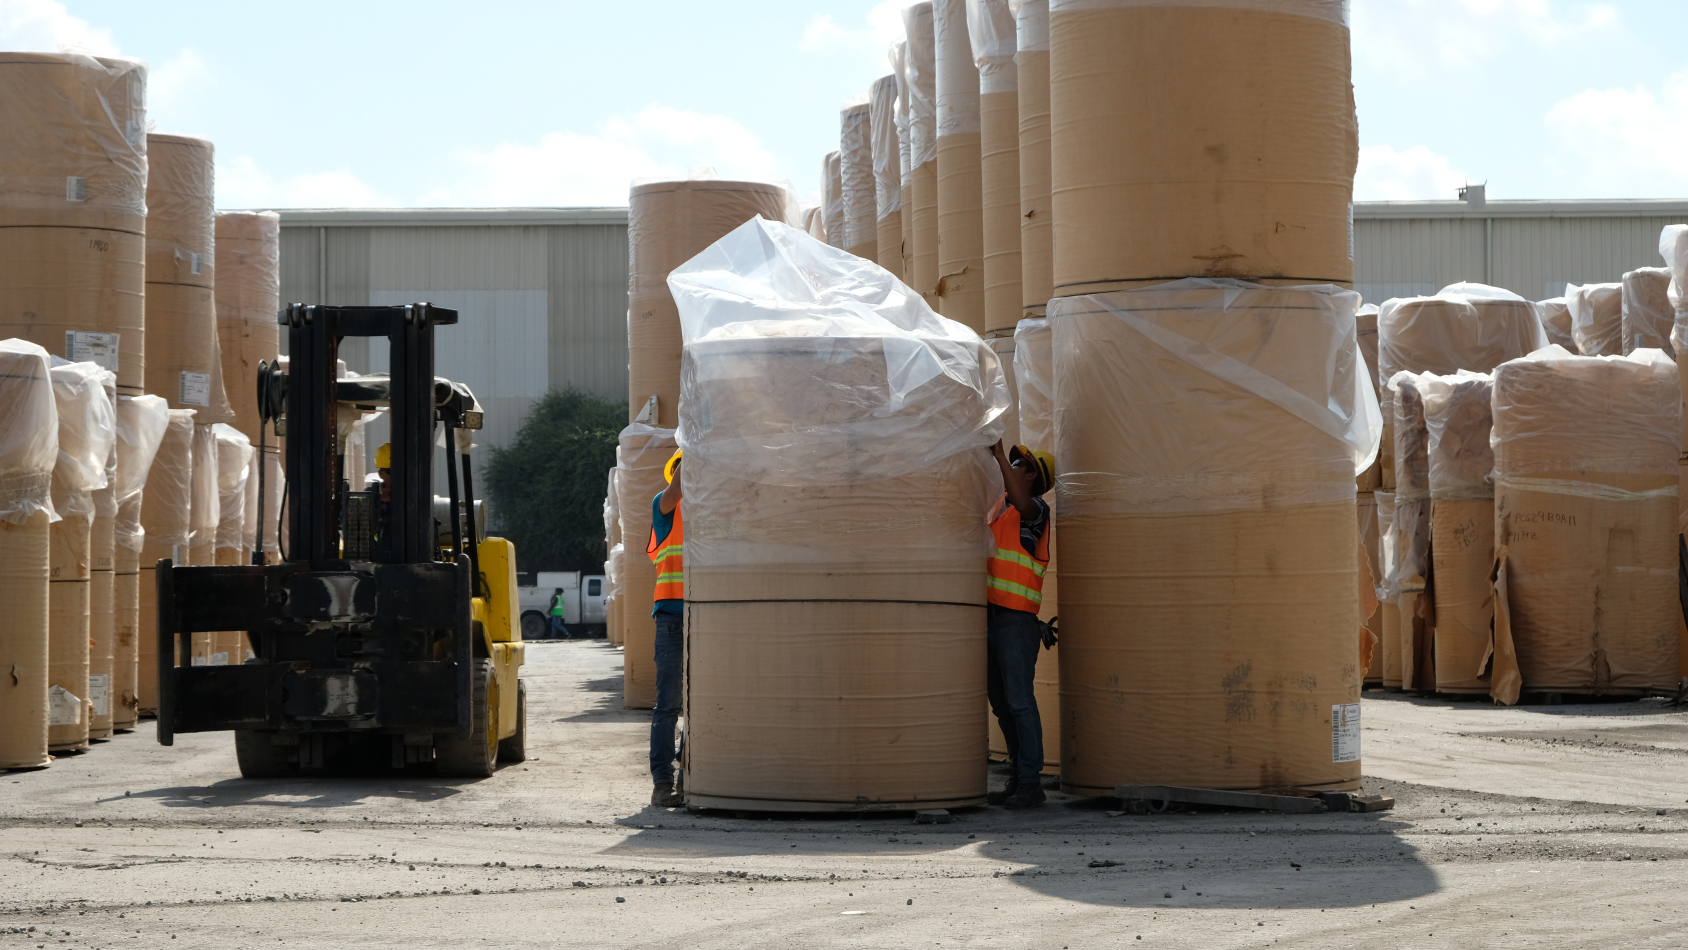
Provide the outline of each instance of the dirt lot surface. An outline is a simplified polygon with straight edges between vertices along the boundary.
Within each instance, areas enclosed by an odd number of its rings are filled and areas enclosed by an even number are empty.
[[[1286,816],[1214,811],[1153,816],[1109,815],[1116,804],[1061,796],[1031,814],[986,807],[958,812],[950,825],[914,825],[909,815],[752,818],[651,809],[644,761],[648,715],[620,708],[620,654],[601,642],[534,644],[528,664],[530,760],[484,780],[335,778],[253,781],[239,779],[229,734],[184,735],[172,749],[156,745],[150,725],[37,772],[0,773],[0,947],[429,947],[438,946],[1002,948],[1185,947],[1681,947],[1688,944],[1688,714],[1657,701],[1513,708],[1365,694],[1365,790],[1398,798],[1390,813]]]

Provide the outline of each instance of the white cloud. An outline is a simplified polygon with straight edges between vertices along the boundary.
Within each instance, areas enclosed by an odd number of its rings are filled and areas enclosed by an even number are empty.
[[[388,207],[398,206],[398,202],[380,193],[345,169],[297,175],[279,181],[265,171],[248,155],[219,160],[216,172],[216,204],[218,208],[293,208]]]
[[[1662,192],[1688,184],[1688,166],[1682,157],[1688,154],[1688,127],[1682,120],[1688,113],[1688,69],[1667,77],[1657,92],[1643,85],[1631,89],[1585,90],[1552,106],[1543,120],[1560,153],[1580,160],[1588,188],[1612,194],[1625,194]]]
[[[188,110],[190,104],[212,81],[211,69],[197,52],[190,48],[183,50],[176,58],[149,70],[147,82],[147,107],[149,117],[161,131],[180,132],[180,116]]]
[[[1619,26],[1619,14],[1614,4],[1567,3],[1562,0],[1355,0],[1352,10],[1355,59],[1383,63],[1409,73],[1424,73],[1436,66],[1472,66],[1524,42],[1540,47],[1599,41],[1599,34]],[[1521,55],[1513,49],[1509,57]]]
[[[0,0],[0,49],[19,51],[52,52],[67,49],[98,55],[119,56],[117,44],[109,31],[93,28],[85,21],[71,15],[62,4],[53,0]]]
[[[1360,151],[1353,195],[1356,201],[1455,200],[1459,187],[1468,182],[1467,175],[1453,167],[1447,158],[1421,145],[1401,150],[1385,145],[1363,147]]]
[[[869,10],[864,18],[865,25],[858,28],[847,28],[841,25],[829,14],[817,14],[807,26],[798,44],[799,51],[814,54],[840,53],[868,58],[880,72],[889,71],[887,52],[890,44],[903,38],[904,32],[901,15],[902,0],[885,0]]]
[[[439,206],[625,205],[631,181],[641,178],[685,176],[693,170],[712,168],[720,178],[777,178],[778,163],[751,132],[732,118],[686,111],[663,106],[650,106],[631,116],[611,118],[597,134],[555,132],[544,135],[537,144],[504,143],[486,151],[464,151],[456,156],[457,164],[467,172],[449,184],[437,187],[421,196],[419,204]]]

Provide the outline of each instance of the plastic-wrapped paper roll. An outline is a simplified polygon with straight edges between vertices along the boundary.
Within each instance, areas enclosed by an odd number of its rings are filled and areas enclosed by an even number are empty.
[[[899,212],[902,230],[901,246],[902,254],[900,269],[892,271],[907,283],[912,282],[913,229],[912,192],[912,140],[907,69],[907,41],[894,42],[888,51],[888,58],[897,87],[897,96],[894,114],[897,136],[900,189],[898,194],[903,207]]]
[[[1674,359],[1675,351],[1671,341],[1675,313],[1669,298],[1670,269],[1659,267],[1645,267],[1626,272],[1621,281],[1621,339],[1623,352],[1627,354],[1637,348],[1647,347],[1659,349]]]
[[[58,455],[58,420],[46,349],[22,339],[0,340],[0,418],[9,423],[0,430],[0,482],[8,489],[0,495],[0,603],[5,604],[6,620],[0,627],[0,680],[0,769],[41,767],[49,764],[49,608],[50,522],[59,519],[52,506],[51,483]]]
[[[1494,370],[1493,443],[1497,550],[1505,580],[1505,615],[1524,691],[1633,692],[1674,687],[1677,678],[1679,613],[1676,523],[1681,427],[1677,366],[1657,350],[1643,349],[1624,357],[1582,357],[1553,345]],[[1498,687],[1503,674],[1497,649],[1497,700],[1515,702],[1518,688],[1503,696]]]
[[[1017,83],[1015,21],[1007,0],[967,0],[968,30],[979,76],[984,290],[984,331],[1011,330],[1024,314],[1022,292],[1019,118]]]
[[[1378,330],[1377,326],[1379,307],[1374,304],[1364,304],[1360,309],[1356,318],[1359,347],[1366,364],[1369,379],[1375,394],[1377,389]],[[1357,477],[1357,491],[1361,493],[1373,492],[1386,487],[1382,469],[1384,453],[1380,452],[1380,458]],[[1388,487],[1394,487],[1390,481]]]
[[[901,149],[896,118],[898,77],[889,75],[876,80],[869,89],[870,131],[872,146],[872,167],[875,194],[877,263],[899,279],[903,278],[903,224],[900,163]]]
[[[1560,345],[1571,351],[1576,351],[1576,345],[1572,335],[1572,322],[1567,297],[1556,297],[1535,302],[1535,309],[1547,343]]]
[[[1051,300],[1061,554],[1063,786],[1081,794],[1106,795],[1120,782],[1226,788],[1354,788],[1360,777],[1354,713],[1364,672],[1357,667],[1358,572],[1354,478],[1376,455],[1381,423],[1354,337],[1358,294],[1332,287],[1268,288],[1236,281],[1188,279],[1152,288]],[[1203,630],[1202,645],[1191,650],[1190,630]]]
[[[667,486],[662,469],[677,446],[674,430],[634,424],[624,429],[619,436],[620,471],[616,481],[624,551],[621,566],[622,612],[624,651],[624,707],[641,709],[655,706],[655,626],[652,611],[656,571],[645,550],[651,535],[653,498]]]
[[[149,283],[168,283],[213,288],[215,265],[214,252],[214,145],[208,140],[186,136],[153,133],[146,136],[149,164],[146,186],[147,210],[147,279]]]
[[[823,158],[823,206],[824,224],[829,244],[836,247],[842,247],[846,234],[842,174],[842,160],[841,151],[832,151]]]
[[[841,203],[844,226],[843,248],[853,254],[875,262],[878,257],[878,228],[873,146],[869,102],[865,99],[853,99],[840,112],[840,163]]]
[[[241,430],[226,424],[209,426],[215,446],[215,466],[212,470],[215,475],[218,500],[218,518],[214,533],[215,549],[239,551],[244,548],[247,484],[254,449]],[[355,490],[361,490],[363,479],[360,474],[352,481]],[[225,563],[242,563],[238,560]]]
[[[1008,396],[1000,367],[983,341],[960,324],[936,316],[884,270],[815,243],[793,229],[752,221],[671,275],[687,337],[680,442],[686,450],[685,479],[687,642],[685,795],[690,806],[812,811],[961,806],[983,801],[985,776],[977,765],[985,746],[985,513],[1002,492],[985,447],[997,439]]]
[[[985,332],[984,233],[979,71],[974,62],[967,21],[966,0],[934,0],[933,11],[936,75],[937,132],[938,256],[937,311],[979,333]]]
[[[922,0],[904,9],[903,14],[906,38],[905,57],[905,86],[909,101],[910,172],[904,195],[905,213],[912,213],[912,222],[908,225],[911,242],[905,281],[936,309],[938,301],[939,251],[936,73],[934,6],[931,0]]]
[[[804,209],[802,220],[804,231],[819,240],[826,241],[827,237],[825,229],[823,209],[819,207]]]
[[[1014,336],[986,338],[986,345],[991,349],[1003,371],[1008,390],[1009,404],[1002,417],[1003,425],[1002,438],[1005,446],[1022,444],[1018,405],[1019,401],[1015,363],[1017,344]]]
[[[139,671],[137,689],[138,711],[144,715],[157,712],[157,607],[155,570],[158,562],[167,558],[180,565],[191,565],[192,504],[199,487],[195,482],[196,440],[194,414],[191,410],[169,409],[167,424],[154,456],[144,484],[141,523],[144,531],[139,559],[138,638]]]
[[[115,494],[115,462],[113,464],[107,487],[94,492],[96,514],[92,523],[90,545],[91,571],[89,589],[90,612],[89,723],[89,739],[108,738],[113,732],[113,684],[115,676],[115,611],[114,588],[115,548],[114,525],[116,511]]]
[[[1380,681],[1385,689],[1398,690],[1402,688],[1401,623],[1398,601],[1398,592],[1391,590],[1387,579],[1393,574],[1395,559],[1395,497],[1393,492],[1374,492],[1377,512],[1380,557],[1376,576],[1379,587],[1378,631],[1380,638]]]
[[[1434,639],[1435,687],[1438,692],[1485,694],[1491,692],[1487,666],[1492,649],[1494,530],[1493,488],[1489,480],[1494,461],[1490,444],[1492,377],[1486,374],[1462,373],[1452,377],[1428,375],[1423,380],[1425,418],[1429,439],[1429,471],[1432,500],[1431,541],[1436,626]]]
[[[1618,355],[1624,351],[1622,336],[1622,283],[1614,282],[1582,285],[1567,285],[1565,297],[1571,317],[1573,339],[1579,352],[1586,356]]]
[[[53,508],[62,516],[50,529],[49,646],[50,671],[49,748],[54,752],[87,748],[92,710],[90,699],[91,635],[92,523],[96,512],[93,492],[105,487],[108,461],[115,439],[113,409],[104,385],[113,375],[93,362],[66,363],[50,369],[58,422],[58,452],[52,475]]]
[[[1054,452],[1055,416],[1052,345],[1053,337],[1047,319],[1029,318],[1021,321],[1016,328],[1013,372],[1020,433],[1019,443],[1031,448]],[[1061,717],[1059,644],[1040,652],[1034,675],[1034,694],[1042,721],[1046,774],[1059,774]],[[1044,497],[1051,507],[1051,522],[1049,526],[1049,561],[1046,569],[1039,615],[1046,623],[1059,615],[1058,500],[1052,491]]]
[[[1237,0],[1050,0],[1054,292],[1059,295],[1090,293],[1185,276],[1232,277],[1278,283],[1350,283],[1353,274],[1351,204],[1358,149],[1346,0],[1312,0],[1298,4]]]
[[[1362,492],[1357,495],[1356,520],[1367,573],[1374,583],[1381,577],[1378,527],[1377,502],[1373,492]],[[1382,604],[1380,600],[1377,610],[1363,620],[1363,625],[1377,640],[1371,653],[1371,660],[1364,674],[1364,684],[1369,685],[1382,685],[1383,661],[1382,636]]]
[[[714,180],[680,180],[637,184],[631,189],[629,215],[629,421],[639,419],[653,396],[657,403],[652,423],[666,427],[677,426],[681,341],[677,312],[665,281],[669,272],[739,225],[756,216],[782,221],[798,213],[789,191],[782,185],[759,182]]]
[[[0,227],[0,293],[6,304],[0,311],[0,336],[16,335],[37,342],[51,352],[75,360],[93,360],[116,372],[122,392],[139,395],[144,387],[144,237],[137,233],[66,227]]]
[[[1392,403],[1395,474],[1395,572],[1388,580],[1390,589],[1399,595],[1402,687],[1406,689],[1434,689],[1435,681],[1430,661],[1433,624],[1428,622],[1416,600],[1426,589],[1431,563],[1431,501],[1429,475],[1428,431],[1424,419],[1424,382],[1431,374],[1398,373],[1389,382]]]
[[[214,291],[222,380],[234,416],[230,423],[245,434],[254,447],[259,441],[259,415],[256,400],[256,378],[258,361],[274,361],[279,351],[279,334],[276,315],[280,307],[279,215],[274,212],[217,212],[214,225],[217,279]],[[275,441],[273,430],[266,439],[273,452]]]
[[[1009,0],[1016,18],[1017,50],[1015,57],[1018,89],[1022,288],[1024,310],[1031,315],[1043,315],[1048,299],[1054,296],[1053,275],[1053,219],[1051,194],[1049,20],[1049,0]]]
[[[1475,372],[1488,372],[1501,363],[1527,354],[1547,344],[1533,305],[1511,291],[1479,284],[1457,283],[1443,288],[1435,296],[1391,299],[1383,303],[1378,318],[1378,365],[1379,399],[1385,421],[1392,419],[1388,381],[1401,371],[1447,375],[1463,369]]]
[[[189,512],[190,526],[187,559],[181,563],[207,565],[216,563],[214,553],[221,518],[219,480],[219,455],[217,434],[213,426],[196,424],[193,436],[193,474],[191,507]]]
[[[607,638],[611,645],[620,646],[624,643],[626,624],[624,615],[627,598],[621,580],[624,569],[625,542],[614,545],[610,550],[609,559],[606,563],[606,610]]]
[[[154,461],[170,423],[171,411],[162,396],[120,396],[117,405],[117,465],[114,528],[114,657],[111,693],[114,731],[132,730],[139,713],[140,587],[140,557],[146,538],[142,522],[143,494]],[[191,413],[182,416],[191,424]],[[176,478],[172,472],[164,478]]]

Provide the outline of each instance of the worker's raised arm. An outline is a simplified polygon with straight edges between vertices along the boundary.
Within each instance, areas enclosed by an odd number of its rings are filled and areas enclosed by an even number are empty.
[[[672,477],[667,486],[659,497],[659,508],[664,515],[671,514],[681,503],[683,494],[681,472],[681,460],[676,459],[673,464]]]
[[[1030,484],[1036,477],[1028,470],[1022,471],[1016,468],[1004,451],[1001,440],[988,449],[997,462],[1001,471],[1004,487],[1009,503],[1019,511],[1022,517],[1035,517],[1037,513]]]

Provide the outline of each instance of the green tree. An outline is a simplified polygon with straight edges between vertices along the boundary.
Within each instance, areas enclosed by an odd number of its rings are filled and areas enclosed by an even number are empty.
[[[609,471],[614,465],[619,432],[626,424],[626,407],[570,389],[550,392],[533,406],[509,447],[493,448],[484,472],[491,517],[500,535],[514,543],[520,571],[577,571],[601,573],[606,556],[603,533],[603,501]]]

